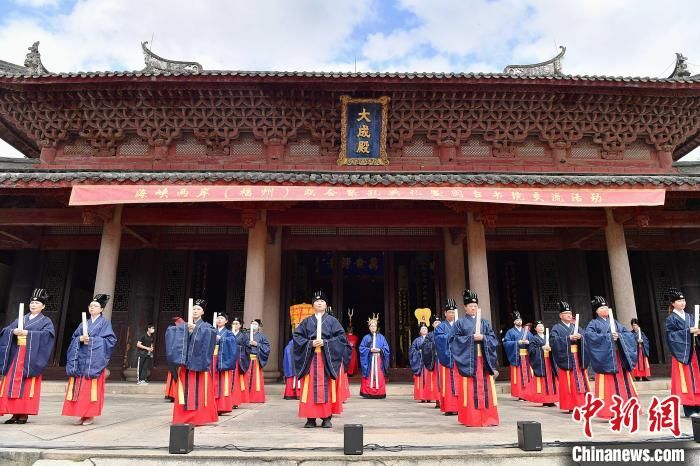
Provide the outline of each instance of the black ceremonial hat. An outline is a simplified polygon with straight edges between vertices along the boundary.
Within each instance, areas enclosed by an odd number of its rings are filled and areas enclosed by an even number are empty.
[[[567,312],[571,312],[571,309],[570,304],[564,301],[558,301],[557,303],[557,307],[560,313]]]
[[[474,303],[478,304],[478,299],[477,295],[474,291],[470,290],[465,290],[463,294],[463,301],[464,305]]]
[[[312,297],[311,302],[312,304],[319,300],[324,300],[322,301],[328,302],[326,294],[321,290],[316,290],[318,291],[314,291]]]
[[[106,294],[97,294],[93,297],[92,302],[96,302],[99,303],[102,308],[105,308],[110,298],[110,296]]]
[[[669,288],[667,291],[667,298],[669,303],[672,303],[677,300],[684,299],[684,295],[682,291],[680,289],[674,288]]]
[[[206,309],[207,305],[207,303],[205,299],[199,298],[194,300],[193,305],[199,306],[200,307],[204,310]]]
[[[444,306],[444,310],[446,311],[453,310],[453,311],[457,309],[457,306],[455,300],[451,298],[449,298],[448,297],[447,302]]]
[[[254,319],[253,321],[258,323],[259,326],[262,326],[262,322],[261,319]]]
[[[592,300],[591,301],[592,311],[596,313],[597,309],[603,306],[608,306],[608,302],[607,301],[604,297],[600,296],[594,296]]]
[[[536,320],[532,325],[532,329],[534,329],[538,326],[536,325],[542,324],[544,325],[543,321],[539,320]]]
[[[45,304],[49,301],[50,297],[50,296],[46,290],[42,288],[38,288],[33,291],[30,301],[37,301],[43,303],[41,304]]]
[[[638,326],[639,324],[639,322],[637,318],[633,318],[632,320],[631,318],[631,325],[637,324]]]
[[[518,320],[522,320],[522,319],[521,315],[519,311],[514,311],[512,320],[514,321],[520,319]]]

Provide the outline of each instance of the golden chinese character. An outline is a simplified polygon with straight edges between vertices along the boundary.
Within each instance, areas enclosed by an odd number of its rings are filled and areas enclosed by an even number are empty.
[[[363,124],[358,128],[358,132],[357,137],[360,138],[370,138],[369,126],[365,124]]]
[[[581,198],[580,194],[576,193],[572,193],[571,196],[571,200],[574,202],[578,202],[578,203],[582,202],[582,198]]]
[[[368,189],[367,194],[368,196],[373,197],[379,196],[379,191],[376,189]]]
[[[601,203],[602,201],[602,195],[599,193],[591,193],[591,202],[596,203]]]
[[[495,191],[492,195],[493,198],[496,199],[501,199],[502,197],[502,193],[499,191]]]
[[[370,152],[370,148],[369,141],[364,140],[360,140],[357,145],[356,152],[357,153],[362,153],[369,154]]]
[[[349,269],[352,262],[350,257],[343,257],[342,262],[342,268],[345,269]]]
[[[245,187],[240,190],[240,196],[243,197],[251,197],[252,195],[252,189],[250,188]]]
[[[361,257],[357,259],[356,258],[355,265],[358,270],[359,269],[364,269],[365,261]]]
[[[369,263],[368,268],[371,270],[378,270],[378,258],[376,257],[371,257],[369,261]]]
[[[135,198],[143,199],[147,197],[147,193],[145,189],[138,189],[135,194]]]
[[[543,201],[543,198],[541,197],[541,193],[536,191],[537,192],[533,192],[533,200],[536,201]]]
[[[201,188],[199,193],[197,196],[197,198],[204,198],[208,197],[209,191],[210,188],[206,187],[208,188]]]
[[[463,198],[464,196],[462,190],[458,189],[455,189],[451,190],[451,196],[454,198]]]
[[[347,189],[346,192],[347,196],[350,197],[356,197],[357,195],[357,190],[355,189]]]
[[[477,199],[483,198],[482,197],[482,195],[481,191],[477,190],[474,190],[473,193],[473,197]]]
[[[313,197],[315,190],[312,188],[306,188],[303,195],[306,197]]]
[[[441,194],[440,190],[436,189],[432,189],[430,190],[431,196],[436,197],[440,197],[441,195]]]
[[[270,187],[266,187],[262,189],[262,196],[271,197],[273,197],[272,196],[274,192],[274,188]]]
[[[328,188],[324,194],[327,196],[332,197],[336,196],[336,191],[332,188]]]
[[[156,191],[155,195],[161,199],[168,198],[168,188],[161,188]]]
[[[393,188],[389,191],[389,195],[395,197],[400,195],[400,191],[398,189],[394,188]]]
[[[510,194],[512,195],[512,200],[517,201],[522,200],[522,194],[518,191],[514,191]]]
[[[177,197],[188,197],[189,193],[188,189],[183,187],[182,189],[181,187],[177,193]]]
[[[560,194],[558,193],[553,193],[552,196],[552,201],[557,202],[561,201],[562,199]]]
[[[358,122],[363,120],[363,119],[367,121],[367,122],[371,122],[370,117],[369,119],[370,113],[371,112],[366,111],[365,107],[363,107],[361,112],[358,113],[358,117],[357,120]]]

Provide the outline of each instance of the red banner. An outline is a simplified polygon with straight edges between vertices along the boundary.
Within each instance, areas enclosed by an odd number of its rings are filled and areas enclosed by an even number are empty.
[[[433,200],[463,202],[475,202],[576,207],[608,207],[664,205],[665,189],[602,188],[597,189],[514,187],[510,188],[490,187],[369,187],[250,185],[77,185],[72,188],[70,205],[140,204],[210,202],[289,201],[395,200]]]

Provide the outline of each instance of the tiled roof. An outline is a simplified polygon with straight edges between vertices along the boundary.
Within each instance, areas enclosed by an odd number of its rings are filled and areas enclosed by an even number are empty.
[[[33,185],[40,184],[69,186],[73,184],[134,184],[191,183],[258,183],[314,185],[374,186],[383,185],[392,186],[479,185],[581,186],[606,186],[610,187],[635,185],[672,186],[700,186],[700,174],[658,175],[549,174],[457,173],[393,173],[329,172],[197,171],[155,171],[149,172],[89,171],[8,170],[0,173],[0,186],[19,186],[29,183]]]

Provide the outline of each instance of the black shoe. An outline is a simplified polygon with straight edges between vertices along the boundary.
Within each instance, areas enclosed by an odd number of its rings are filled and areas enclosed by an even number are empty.
[[[5,421],[4,420],[4,424],[14,424],[18,422],[18,419],[14,417],[13,417],[9,419]]]
[[[445,416],[452,416],[457,415],[457,412],[447,412],[446,411]]]
[[[544,403],[543,406],[546,407],[554,407],[555,405],[555,403]]]
[[[307,418],[307,422],[305,423],[304,428],[314,428],[317,426],[316,423],[316,419],[314,418]]]
[[[28,417],[20,417],[16,422],[16,424],[26,424],[28,420]]]
[[[321,427],[324,428],[332,428],[331,417],[327,417],[329,418],[324,418],[322,421]]]
[[[642,380],[643,381],[651,381],[651,379],[647,377],[643,377]]]

